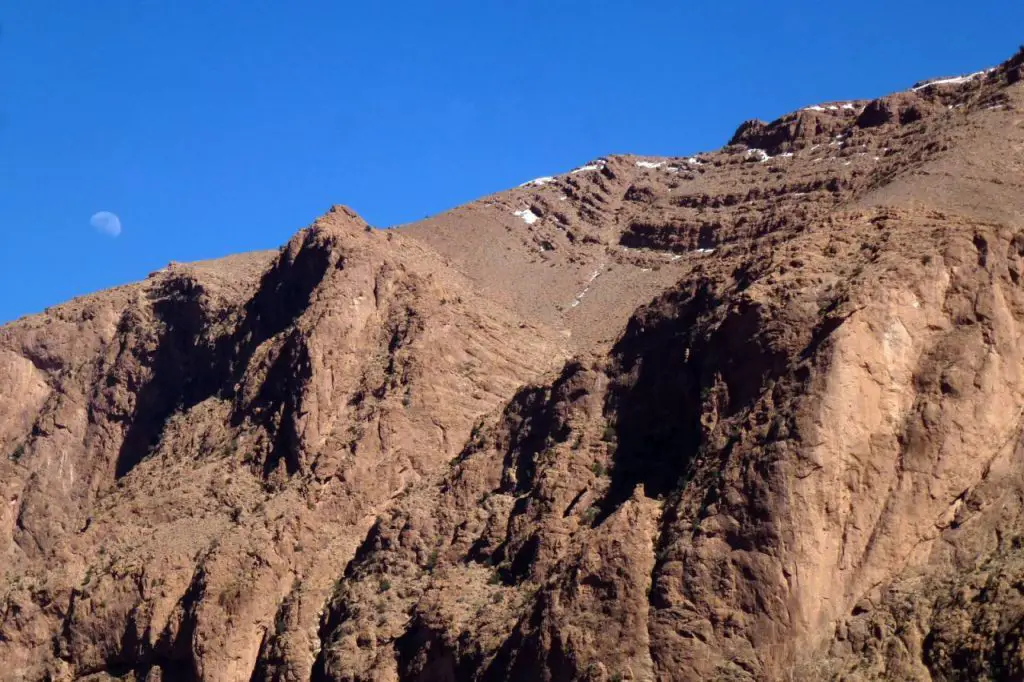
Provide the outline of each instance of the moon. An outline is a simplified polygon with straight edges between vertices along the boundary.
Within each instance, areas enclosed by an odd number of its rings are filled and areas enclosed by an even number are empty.
[[[99,211],[91,216],[90,221],[90,225],[101,234],[111,237],[118,237],[122,231],[121,221],[117,215],[108,211]]]

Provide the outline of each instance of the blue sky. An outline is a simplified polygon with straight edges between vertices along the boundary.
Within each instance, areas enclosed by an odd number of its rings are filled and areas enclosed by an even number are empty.
[[[276,246],[335,203],[348,204],[378,227],[414,220],[541,175],[554,174],[606,153],[683,154],[719,147],[746,118],[770,119],[795,108],[824,100],[879,96],[926,77],[977,70],[1005,60],[1024,42],[1024,2],[979,0],[969,6],[949,0],[847,3],[548,0],[473,2],[253,2],[246,0],[32,0],[0,8],[0,322],[39,310],[73,296],[141,278],[172,260],[187,261]],[[121,231],[94,228],[91,217],[102,210],[120,216]]]

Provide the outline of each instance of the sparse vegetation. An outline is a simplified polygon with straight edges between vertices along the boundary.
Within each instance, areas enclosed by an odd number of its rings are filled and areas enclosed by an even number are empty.
[[[10,460],[17,463],[23,456],[25,452],[25,444],[18,444],[10,454],[9,457]]]
[[[383,577],[379,582],[378,587],[379,592],[383,593],[387,591],[391,588],[391,584],[389,580]]]
[[[596,477],[602,477],[606,472],[604,464],[598,461],[594,461],[591,466],[591,470]]]
[[[437,549],[433,549],[429,555],[426,563],[425,568],[428,572],[432,572],[436,568],[438,561],[439,557],[439,553]]]
[[[606,442],[614,442],[616,439],[616,431],[614,427],[608,424],[604,429],[602,436],[602,440]]]

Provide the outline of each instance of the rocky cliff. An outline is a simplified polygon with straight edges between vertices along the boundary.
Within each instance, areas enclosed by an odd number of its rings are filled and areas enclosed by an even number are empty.
[[[276,252],[168,267],[139,283],[89,296],[0,327],[0,481],[7,504],[0,511],[0,679],[35,680],[959,680],[1024,678],[1024,346],[1024,52],[991,71],[929,82],[877,100],[817,104],[769,123],[747,121],[723,149],[689,158],[607,157],[399,229],[372,230],[348,208],[336,207]]]

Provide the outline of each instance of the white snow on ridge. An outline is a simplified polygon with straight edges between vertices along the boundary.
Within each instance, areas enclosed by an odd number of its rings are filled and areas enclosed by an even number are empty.
[[[661,162],[637,161],[635,164],[637,167],[649,169],[656,169],[661,167],[665,162]]]
[[[813,111],[818,112],[846,110],[855,110],[858,108],[851,103],[847,102],[840,105],[835,104],[823,105],[816,105],[805,107],[803,111]]]
[[[570,174],[574,174],[582,172],[603,169],[607,163],[606,159],[601,158],[571,171]]]
[[[541,186],[549,183],[554,182],[555,178],[551,176],[542,176],[544,177],[539,177],[519,185],[519,187]]]
[[[603,169],[607,162],[605,158],[599,158],[587,164],[556,176],[543,176],[530,180],[519,185],[520,188],[533,187],[538,187],[553,183],[562,175],[574,174],[587,171]]]
[[[936,85],[950,85],[961,84],[987,74],[994,70],[993,68],[962,76],[931,80],[912,88],[914,92]]]
[[[538,221],[540,218],[529,209],[522,209],[524,210],[514,211],[513,214],[514,215],[521,218],[526,224],[532,224]]]

